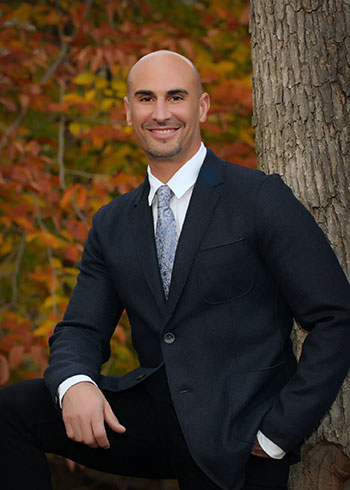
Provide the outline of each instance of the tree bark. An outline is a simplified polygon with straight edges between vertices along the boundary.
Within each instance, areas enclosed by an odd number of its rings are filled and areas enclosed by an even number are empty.
[[[267,173],[278,172],[300,200],[311,212],[326,234],[346,274],[350,276],[350,175],[349,171],[350,159],[350,0],[251,0],[250,5],[250,26],[252,43],[254,126],[256,130],[256,142],[259,168]],[[304,445],[302,462],[294,468],[290,482],[290,489],[315,490],[350,490],[350,458],[350,382],[347,378],[337,399],[319,427]],[[294,332],[296,350],[298,353],[305,334],[297,327]]]

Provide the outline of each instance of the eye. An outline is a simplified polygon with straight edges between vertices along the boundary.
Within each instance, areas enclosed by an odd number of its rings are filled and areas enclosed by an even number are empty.
[[[170,97],[170,101],[176,102],[184,100],[183,99],[183,97],[184,96],[180,95],[176,94],[178,95],[173,95]]]
[[[152,101],[152,97],[150,96],[143,96],[139,98],[139,101],[142,102],[150,102]]]

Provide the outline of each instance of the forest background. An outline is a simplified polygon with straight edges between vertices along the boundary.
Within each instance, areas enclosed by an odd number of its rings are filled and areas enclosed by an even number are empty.
[[[125,122],[123,98],[126,93],[125,80],[130,66],[143,55],[158,48],[174,50],[192,59],[200,71],[205,90],[210,93],[212,104],[208,120],[203,127],[203,141],[223,158],[244,166],[255,167],[254,137],[251,125],[252,103],[250,41],[248,30],[249,14],[247,2],[242,0],[175,0],[167,3],[162,0],[54,0],[12,1],[0,3],[0,282],[0,386],[24,379],[41,376],[48,363],[48,340],[56,323],[62,318],[76,281],[77,267],[93,214],[113,197],[136,188],[144,179],[146,160]],[[104,374],[122,374],[139,364],[132,348],[127,317],[123,316],[112,340],[112,356],[103,367]]]

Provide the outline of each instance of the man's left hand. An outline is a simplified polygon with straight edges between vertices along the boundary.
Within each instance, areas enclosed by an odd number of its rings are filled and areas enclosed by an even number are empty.
[[[252,454],[255,456],[265,458],[270,458],[270,456],[263,450],[258,441],[258,439],[256,439],[252,448],[251,453]]]

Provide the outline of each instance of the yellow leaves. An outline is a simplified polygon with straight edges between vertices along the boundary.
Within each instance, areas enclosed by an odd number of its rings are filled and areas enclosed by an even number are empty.
[[[85,92],[85,99],[88,101],[94,100],[96,97],[96,90],[92,89],[93,90],[88,90],[90,91]]]
[[[50,262],[53,267],[58,269],[62,267],[62,261],[57,258],[53,257]]]
[[[85,132],[89,130],[90,128],[89,124],[83,121],[74,121],[70,123],[69,122],[68,128],[73,135],[76,136],[81,136],[83,137]]]
[[[255,142],[253,134],[253,131],[250,127],[249,130],[245,129],[241,129],[239,132],[239,136],[242,141],[248,144],[251,148],[255,148]]]
[[[103,89],[107,87],[108,85],[108,83],[106,79],[102,77],[96,77],[96,80],[95,85],[97,89]]]
[[[76,93],[68,93],[64,95],[63,100],[65,102],[71,102],[79,104],[79,103],[83,103],[85,102],[84,98],[80,96]]]
[[[121,98],[125,96],[127,92],[127,86],[125,81],[120,79],[113,79],[111,83],[111,85],[112,89],[116,92],[117,96],[121,97]]]
[[[133,133],[133,128],[129,126],[126,126],[126,124],[123,128],[124,133],[128,135],[134,134]]]
[[[101,107],[102,110],[107,110],[111,108],[114,104],[114,100],[110,98],[105,98],[102,102],[100,107]]]
[[[43,303],[43,307],[46,308],[50,309],[51,307],[57,303],[57,299],[56,296],[48,296]],[[50,324],[52,327],[52,324],[50,320]],[[37,329],[36,331],[37,333],[39,329]],[[41,326],[40,328],[42,328]]]
[[[32,233],[31,233],[26,237],[26,241],[30,244],[33,240],[37,240],[40,243],[48,246],[53,249],[57,249],[64,246],[65,242],[54,235],[48,232],[44,231],[40,231]]]
[[[68,127],[71,133],[76,136],[81,132],[82,128],[80,124],[76,122],[71,122]]]
[[[226,74],[234,71],[235,69],[235,63],[231,61],[227,61],[225,60],[224,61],[220,61],[220,62],[215,64],[215,67],[217,71],[221,74]]]
[[[73,82],[79,85],[90,85],[94,82],[96,77],[95,76],[93,73],[86,71],[81,73],[73,79]]]
[[[9,237],[1,243],[0,248],[0,255],[6,255],[12,251],[13,247],[13,242],[11,238],[12,237]]]
[[[18,20],[19,22],[23,22],[29,18],[31,14],[32,8],[32,6],[28,4],[24,3],[17,8],[17,9],[13,11],[13,18]]]
[[[25,217],[18,216],[20,217],[15,217],[13,218],[13,222],[17,223],[23,230],[30,232],[33,230],[34,226],[33,222],[28,219]]]

